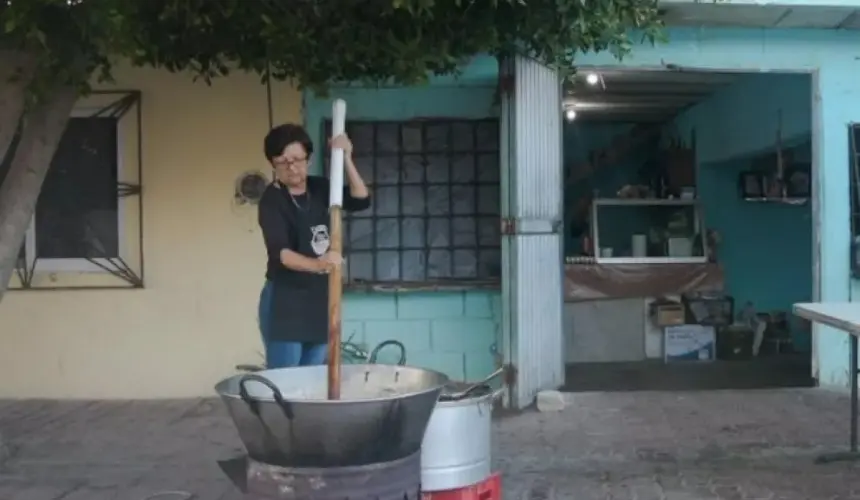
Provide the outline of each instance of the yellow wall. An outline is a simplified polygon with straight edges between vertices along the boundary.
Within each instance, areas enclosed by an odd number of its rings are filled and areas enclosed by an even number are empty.
[[[211,395],[214,382],[234,372],[235,364],[260,362],[260,343],[256,323],[256,303],[263,278],[264,257],[254,208],[233,204],[234,180],[248,170],[268,171],[262,152],[262,140],[268,126],[266,90],[256,75],[237,75],[215,81],[211,87],[193,82],[190,76],[143,69],[124,69],[117,73],[116,88],[142,91],[144,255],[146,288],[141,290],[10,291],[0,306],[0,397],[85,398],[145,398]],[[276,84],[273,89],[275,122],[301,122],[301,93],[286,84]]]

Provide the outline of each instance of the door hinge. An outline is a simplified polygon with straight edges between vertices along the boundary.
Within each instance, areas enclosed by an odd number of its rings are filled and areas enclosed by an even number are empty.
[[[518,372],[517,368],[512,364],[506,364],[505,367],[504,378],[506,386],[511,387],[516,385],[517,376]]]
[[[538,219],[530,219],[502,218],[500,224],[500,233],[503,235],[514,235],[518,234],[525,235],[560,234],[563,229],[563,223],[561,219],[550,220]]]

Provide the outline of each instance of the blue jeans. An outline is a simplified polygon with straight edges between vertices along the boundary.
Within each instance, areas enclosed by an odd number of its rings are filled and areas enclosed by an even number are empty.
[[[258,311],[258,320],[266,356],[266,367],[270,369],[325,364],[327,355],[327,344],[321,344],[302,342],[280,341],[270,341],[271,333],[271,309],[273,293],[273,286],[270,281],[266,281],[261,293]]]

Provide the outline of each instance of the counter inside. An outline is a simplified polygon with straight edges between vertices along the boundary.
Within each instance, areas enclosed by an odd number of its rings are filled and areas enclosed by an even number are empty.
[[[721,292],[724,287],[724,277],[722,267],[717,263],[632,264],[608,264],[592,263],[568,264],[564,265],[564,301],[571,302],[593,300],[655,297],[696,292]]]

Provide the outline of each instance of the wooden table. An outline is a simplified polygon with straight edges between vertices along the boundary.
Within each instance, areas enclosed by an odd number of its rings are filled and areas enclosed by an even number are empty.
[[[816,459],[816,463],[827,463],[837,461],[851,461],[860,459],[860,452],[858,452],[858,373],[858,336],[860,336],[860,303],[800,303],[794,305],[793,311],[796,315],[811,321],[843,331],[849,335],[849,366],[853,368],[849,369],[850,398],[850,428],[849,451],[841,452],[822,455]]]

